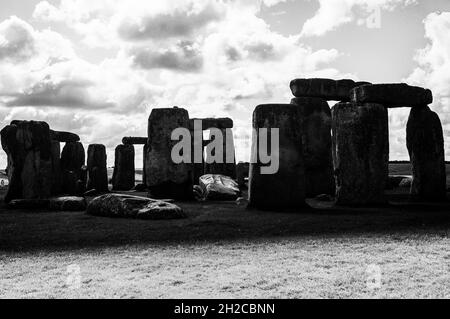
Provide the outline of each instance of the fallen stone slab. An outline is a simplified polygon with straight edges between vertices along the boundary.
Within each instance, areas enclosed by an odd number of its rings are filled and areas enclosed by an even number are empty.
[[[150,198],[119,194],[108,194],[94,198],[89,204],[87,208],[87,214],[95,216],[108,217],[133,218],[152,220],[156,220],[179,219],[187,217],[183,210],[175,204],[160,200],[155,200]]]
[[[356,82],[350,79],[336,80],[320,78],[312,78],[310,79],[296,79],[290,82],[290,87],[292,92],[295,97],[312,97],[321,98],[327,100],[331,100],[347,102],[350,101],[350,94],[351,90],[358,86],[370,84],[369,82]]]
[[[358,104],[365,103],[375,103],[382,104],[386,107],[390,108],[401,107],[409,107],[426,106],[433,102],[433,95],[431,90],[413,86],[410,86],[404,83],[396,83],[394,84],[383,84],[365,85],[354,88],[351,92],[351,101]]]
[[[8,208],[14,209],[35,210],[65,211],[82,211],[86,210],[87,205],[86,200],[82,197],[75,197],[70,196],[66,197],[58,197],[47,199],[19,199],[11,201],[8,205]]]
[[[82,211],[86,210],[87,204],[85,198],[81,197],[69,196],[65,197],[61,197],[51,198],[49,201],[49,208],[50,210],[61,211]]]
[[[207,174],[200,178],[200,185],[202,193],[204,200],[209,200],[213,201],[218,200],[225,200],[223,201],[231,200],[235,200],[241,196],[239,186],[231,177],[220,175]]]

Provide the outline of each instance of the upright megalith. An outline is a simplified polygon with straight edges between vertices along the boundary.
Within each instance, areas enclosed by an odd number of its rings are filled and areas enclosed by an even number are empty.
[[[358,104],[367,103],[377,103],[382,104],[386,107],[390,108],[401,107],[413,107],[427,105],[433,103],[433,95],[430,90],[418,87],[408,85],[404,83],[394,83],[392,84],[384,84],[364,85],[357,87],[351,91],[351,101]]]
[[[336,184],[336,200],[338,205],[376,205],[386,203],[384,192],[388,174],[389,154],[388,125],[388,115],[387,110],[383,105],[375,104],[338,103],[332,108],[333,154]]]
[[[446,174],[444,144],[443,131],[439,116],[427,106],[412,108],[408,121],[407,128],[407,145],[412,164],[413,178],[411,189],[412,198],[416,200],[429,200],[434,201],[445,200],[446,196]]]
[[[60,194],[62,190],[62,186],[63,180],[61,164],[61,153],[60,142],[52,139],[51,144],[52,167],[52,193],[53,195]]]
[[[148,121],[148,138],[146,160],[146,184],[150,191],[151,196],[158,198],[191,199],[193,196],[193,167],[192,160],[177,162],[172,157],[172,150],[180,141],[171,139],[174,130],[179,129],[190,132],[190,125],[189,114],[185,109],[179,108],[163,108],[161,109],[153,109]],[[190,150],[191,144],[191,140],[188,144]]]
[[[87,183],[85,171],[83,168],[85,164],[86,155],[85,154],[85,150],[83,144],[79,142],[66,142],[63,148],[61,155],[61,164],[63,184],[62,188],[64,193],[70,195],[78,195],[84,193],[86,189],[86,183]]]
[[[46,122],[28,121],[13,121],[1,131],[1,140],[2,146],[8,157],[8,165],[7,169],[9,180],[9,186],[4,200],[8,203],[15,199],[45,199],[51,197],[54,186],[53,172],[54,170],[53,163],[52,146],[49,126]]]
[[[113,186],[113,190],[125,191],[129,191],[135,187],[135,150],[133,145],[118,145],[115,150],[115,162],[112,182]]]
[[[333,170],[331,130],[331,111],[329,105],[324,99],[318,98],[294,98],[290,103],[298,106],[302,114],[301,119],[303,130],[303,137],[302,141],[305,166],[305,180],[306,196],[310,198],[323,194],[335,194],[335,184]]]
[[[88,153],[87,164],[88,174],[87,191],[94,190],[101,193],[109,191],[108,186],[107,165],[106,146],[99,144],[93,144],[88,146]]]
[[[295,97],[310,97],[321,98],[326,100],[345,101],[350,101],[350,91],[356,87],[371,83],[365,82],[356,82],[350,79],[336,80],[320,78],[312,78],[310,79],[296,79],[290,82],[290,87],[292,92]]]
[[[254,111],[253,118],[252,163],[250,165],[249,188],[249,208],[278,210],[305,208],[305,186],[304,163],[302,140],[303,135],[302,118],[302,112],[298,106],[285,104],[258,105]]]

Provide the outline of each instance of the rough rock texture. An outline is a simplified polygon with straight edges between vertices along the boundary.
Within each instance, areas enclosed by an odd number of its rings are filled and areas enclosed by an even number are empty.
[[[113,190],[129,191],[135,187],[135,151],[133,145],[118,145],[115,150],[115,163],[112,182],[113,186]]]
[[[144,187],[147,187],[147,176],[146,178],[147,167],[146,169],[147,163],[148,147],[146,143],[143,147],[143,163],[142,180],[142,184],[146,186]]]
[[[67,197],[61,197],[51,198],[49,201],[49,208],[50,210],[59,211],[82,211],[86,210],[87,205],[86,201],[83,197],[79,197],[69,196]]]
[[[129,218],[150,219],[154,220],[159,219],[175,219],[186,218],[186,216],[180,207],[174,204],[163,201],[156,200],[148,198],[128,195],[108,194],[93,199],[89,204],[87,210],[87,214],[96,216]]]
[[[98,144],[93,144],[88,146],[88,157],[87,161],[88,175],[87,190],[91,190],[94,189],[101,193],[102,192],[108,192],[107,160],[106,149],[104,145]]]
[[[386,204],[384,193],[388,174],[389,150],[388,129],[388,117],[387,110],[383,105],[375,104],[369,104],[359,105],[351,103],[338,103],[332,108],[333,148],[333,155],[336,183],[336,196],[337,204],[344,205],[371,205]]]
[[[125,145],[144,145],[147,143],[148,139],[147,137],[125,137],[122,139],[122,143]]]
[[[399,83],[397,84],[384,84],[366,85],[360,86],[352,90],[351,95],[351,101],[358,104],[367,103],[378,103],[390,108],[399,107],[420,107],[433,103],[433,96],[430,90],[418,87],[410,86],[404,83]]]
[[[305,185],[304,162],[302,142],[303,131],[301,110],[296,105],[282,104],[270,104],[268,105],[259,105],[255,110],[253,116],[253,128],[257,130],[254,134],[252,144],[252,162],[256,162],[250,165],[249,190],[249,208],[280,210],[300,208],[305,207]],[[259,141],[261,137],[261,133],[260,128],[279,128],[279,170],[274,174],[262,174],[261,168],[269,166],[261,163]],[[267,138],[269,145],[264,148],[271,150],[270,143],[271,139],[270,134]],[[273,155],[278,155],[276,151],[272,144],[272,149]]]
[[[299,106],[302,114],[303,138],[303,150],[305,165],[306,197],[311,198],[321,194],[335,194],[335,184],[333,170],[331,131],[331,111],[328,104],[325,100],[318,98],[296,98],[290,103]]]
[[[236,171],[236,180],[238,184],[239,187],[242,188],[246,186],[246,178],[250,177],[249,176],[250,165],[249,163],[245,163],[241,162],[237,164]]]
[[[205,200],[235,200],[241,196],[241,193],[238,184],[231,178],[227,176],[221,175],[215,175],[207,174],[200,178],[200,186],[202,190],[203,198]]]
[[[232,119],[230,118],[193,118],[195,119],[191,119],[191,128],[193,128],[194,121],[202,120],[202,128],[203,130],[207,130],[211,128],[225,129],[234,127],[234,123]]]
[[[193,185],[193,167],[192,163],[185,163],[175,164],[171,157],[172,149],[179,141],[171,141],[171,134],[175,129],[180,128],[190,129],[189,113],[184,109],[178,108],[167,108],[165,109],[153,109],[149,118],[148,125],[148,150],[146,158],[146,183],[150,191],[151,196],[157,198],[192,199],[193,195],[192,189]]]
[[[49,198],[52,194],[52,188],[54,187],[52,145],[50,137],[50,130],[48,124],[44,122],[28,121],[13,121],[1,131],[1,140],[2,146],[8,156],[8,165],[7,169],[9,180],[9,184],[5,199],[7,203],[15,199],[44,199]]]
[[[60,142],[53,140],[52,142],[51,140],[52,172],[52,193],[53,195],[60,194],[62,191],[62,181],[63,179],[61,165],[61,161],[60,157],[61,155]]]
[[[68,132],[56,131],[50,130],[51,139],[60,142],[69,143],[74,142],[78,142],[80,141],[80,137],[76,134]]]
[[[222,163],[218,163],[216,162],[212,163],[208,163],[208,152],[206,152],[205,165],[204,172],[205,174],[222,175],[228,176],[234,178],[236,177],[236,170],[235,153],[234,140],[232,137],[228,144],[227,141],[227,136],[226,138],[227,133],[226,129],[221,129],[223,138],[223,156]],[[230,154],[230,153],[234,160],[233,162],[229,163],[227,162],[227,158]]]
[[[350,101],[350,91],[356,87],[371,83],[365,82],[356,82],[352,80],[347,79],[339,80],[326,79],[318,78],[313,78],[311,79],[296,79],[291,82],[290,87],[292,92],[295,97],[311,97],[322,98],[326,100],[346,101]]]
[[[446,174],[444,144],[443,131],[440,119],[438,115],[427,107],[421,108],[412,108],[407,125],[407,145],[412,163],[413,179],[411,190],[412,199],[423,200],[444,200],[446,197]]]
[[[63,184],[63,193],[70,195],[77,195],[85,193],[86,184],[87,183],[85,169],[83,172],[83,168],[85,164],[85,153],[84,146],[79,142],[67,142],[63,148],[61,155],[61,164]]]

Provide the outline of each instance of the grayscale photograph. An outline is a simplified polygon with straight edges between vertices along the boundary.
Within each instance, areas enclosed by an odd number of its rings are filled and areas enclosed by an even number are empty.
[[[1,0],[0,9],[0,299],[152,299],[169,318],[210,318],[243,315],[287,318],[288,300],[335,299],[450,299],[450,0],[139,0]]]

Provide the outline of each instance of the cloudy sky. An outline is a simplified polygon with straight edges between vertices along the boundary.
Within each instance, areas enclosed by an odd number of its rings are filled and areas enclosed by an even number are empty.
[[[108,164],[112,166],[114,149],[124,136],[146,136],[148,116],[152,108],[179,106],[189,110],[191,117],[217,117],[228,116],[234,118],[238,160],[248,160],[252,112],[257,104],[274,102],[288,103],[292,97],[289,88],[290,79],[301,77],[349,78],[374,82],[405,82],[430,88],[434,92],[435,101],[432,107],[441,117],[445,131],[447,160],[450,152],[450,0],[285,0],[177,0],[155,1],[129,0],[17,0],[0,2],[0,123],[2,128],[14,119],[34,119],[47,121],[53,129],[68,130],[79,134],[84,144],[103,143],[108,147]],[[390,111],[391,159],[408,159],[405,143],[405,131],[408,109]],[[141,168],[142,152],[137,149],[137,165]],[[7,166],[4,152],[0,156],[0,167]]]

